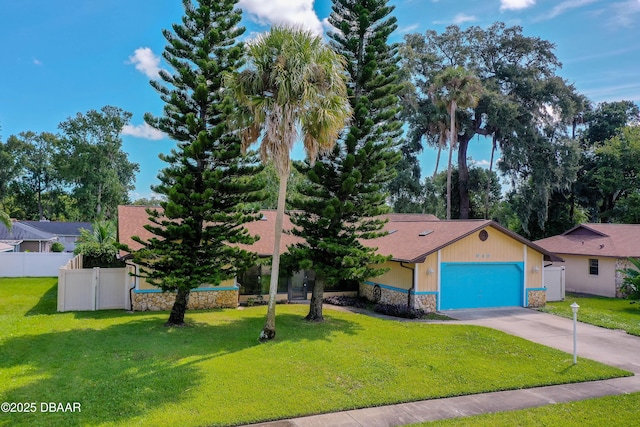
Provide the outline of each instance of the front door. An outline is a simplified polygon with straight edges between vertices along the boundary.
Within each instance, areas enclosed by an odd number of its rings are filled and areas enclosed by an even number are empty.
[[[307,300],[307,284],[306,275],[304,270],[295,273],[289,279],[289,287],[288,285],[289,293],[289,300]]]

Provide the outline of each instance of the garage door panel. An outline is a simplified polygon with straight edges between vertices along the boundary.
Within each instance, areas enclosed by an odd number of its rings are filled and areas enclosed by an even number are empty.
[[[483,308],[494,307],[521,306],[522,300],[524,273],[523,263],[441,263],[441,309]]]

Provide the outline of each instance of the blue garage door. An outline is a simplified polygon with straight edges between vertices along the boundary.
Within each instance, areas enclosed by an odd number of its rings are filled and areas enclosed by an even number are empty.
[[[523,263],[441,263],[441,300],[440,309],[486,308],[495,307],[522,306],[524,278],[523,274],[524,268]]]

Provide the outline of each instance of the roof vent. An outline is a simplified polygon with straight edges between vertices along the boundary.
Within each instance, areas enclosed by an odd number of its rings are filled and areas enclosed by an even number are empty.
[[[396,229],[388,231],[388,233],[389,235],[397,232],[399,230]]]
[[[434,232],[432,231],[434,230],[426,230],[424,231],[420,233],[419,232],[419,236],[426,236]]]

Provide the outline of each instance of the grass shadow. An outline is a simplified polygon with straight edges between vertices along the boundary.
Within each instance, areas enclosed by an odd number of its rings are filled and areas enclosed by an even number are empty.
[[[192,313],[189,318],[192,327],[167,328],[157,316],[149,317],[149,313],[139,313],[133,318],[99,329],[92,329],[102,319],[129,316],[125,313],[82,312],[78,318],[87,320],[83,329],[8,337],[0,341],[0,370],[12,380],[0,386],[0,396],[3,401],[24,402],[81,402],[82,412],[78,414],[7,414],[3,418],[12,425],[83,425],[110,422],[126,422],[165,405],[185,403],[191,390],[198,390],[204,377],[211,374],[210,369],[220,369],[222,375],[229,359],[211,364],[211,360],[260,346],[268,350],[270,344],[260,344],[257,339],[264,321],[262,312],[235,314],[233,310]],[[296,314],[280,313],[277,318],[279,335],[272,345],[320,340],[330,340],[333,333],[355,333],[356,325],[346,320],[333,318],[321,324],[308,323]],[[224,319],[212,322],[219,315]]]
[[[45,315],[56,314],[57,312],[57,299],[58,287],[57,282],[53,286],[48,289],[39,299],[35,306],[34,306],[25,313],[25,316]]]

